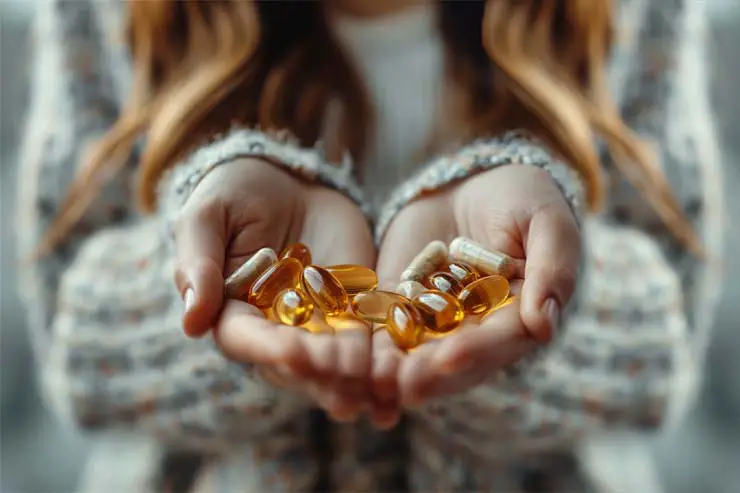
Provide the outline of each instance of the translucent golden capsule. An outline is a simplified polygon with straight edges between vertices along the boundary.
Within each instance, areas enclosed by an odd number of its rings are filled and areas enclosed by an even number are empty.
[[[355,330],[368,332],[372,329],[370,323],[364,320],[352,313],[345,312],[334,316],[326,317],[326,322],[334,331],[336,333]]]
[[[418,294],[426,290],[427,289],[424,285],[416,281],[411,280],[407,281],[402,281],[397,287],[395,291],[399,294],[409,299],[411,299]]]
[[[277,261],[277,257],[274,251],[269,248],[262,248],[249,258],[226,279],[224,283],[225,296],[229,298],[238,299],[244,301],[248,301],[249,290],[256,279],[272,265]]]
[[[314,311],[314,305],[311,299],[302,292],[294,288],[289,288],[282,291],[275,299],[272,311],[277,319],[285,325],[298,326],[302,325],[310,319]]]
[[[476,269],[470,265],[460,261],[455,261],[446,266],[446,270],[464,286],[465,286],[475,281],[480,277]]]
[[[291,258],[285,258],[273,264],[256,279],[249,290],[248,302],[258,308],[263,309],[270,308],[278,294],[285,289],[294,288],[299,281],[303,267],[297,259]]]
[[[464,286],[451,274],[447,272],[437,272],[430,275],[426,280],[425,284],[427,288],[450,294],[456,297],[463,290]]]
[[[452,331],[459,327],[463,320],[464,316],[464,312],[460,304],[456,298],[450,294],[434,290],[430,290],[417,295],[413,300],[414,304],[419,311],[424,321],[426,327],[428,331],[439,333],[447,333]]]
[[[508,281],[505,277],[498,275],[494,275],[479,279],[469,285],[459,294],[458,298],[466,314],[471,315],[477,315],[484,314],[496,308],[507,299],[510,291],[510,286]]]
[[[474,267],[483,274],[490,275],[498,274],[508,278],[514,277],[515,269],[515,264],[513,259],[504,253],[486,249],[485,247],[465,237],[458,237],[451,242],[449,249],[449,256],[452,261],[461,261],[469,264]]]
[[[448,250],[446,244],[440,240],[436,240],[431,242],[418,254],[412,260],[405,271],[401,275],[401,281],[407,281],[411,280],[421,282],[430,274],[441,268],[447,260]]]
[[[408,302],[408,299],[395,293],[387,291],[376,291],[359,292],[352,300],[351,304],[352,312],[364,320],[371,322],[385,324],[389,308],[392,304]]]
[[[327,270],[321,267],[311,265],[304,268],[300,278],[301,287],[304,291],[313,301],[315,305],[327,315],[335,315],[343,312],[347,309],[349,302],[347,293],[337,278]]]
[[[511,305],[518,301],[518,296],[509,296],[507,299],[496,307],[484,313],[481,317],[481,322],[487,319],[491,315],[507,306]]]
[[[377,287],[378,281],[377,275],[373,269],[361,265],[343,264],[326,267],[326,270],[330,272],[340,283],[344,288],[350,297],[364,291],[372,291]]]
[[[299,327],[311,333],[316,334],[333,334],[334,332],[333,328],[327,323],[327,320],[323,313],[315,309],[311,318]]]
[[[303,266],[309,266],[312,262],[312,256],[309,248],[303,243],[298,242],[287,246],[281,253],[279,258],[282,259],[289,258],[293,258],[299,261]]]
[[[389,308],[387,315],[387,323],[386,330],[396,346],[403,350],[408,350],[414,348],[423,342],[424,330],[424,321],[418,309],[412,303],[393,303]]]

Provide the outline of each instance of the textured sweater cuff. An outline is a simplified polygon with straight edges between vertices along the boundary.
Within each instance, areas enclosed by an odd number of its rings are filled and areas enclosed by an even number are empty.
[[[477,173],[510,164],[530,165],[545,169],[560,188],[579,222],[583,212],[583,187],[578,176],[569,166],[559,161],[547,151],[545,146],[521,131],[511,131],[494,138],[482,139],[449,153],[437,157],[424,166],[420,172],[397,188],[391,195],[387,203],[380,212],[375,230],[376,243],[380,244],[385,233],[396,215],[409,203],[425,194],[432,193],[448,185],[465,179]]]
[[[195,189],[208,173],[217,167],[240,158],[252,157],[264,159],[309,182],[320,183],[343,193],[365,210],[362,192],[353,177],[353,166],[350,158],[346,155],[341,163],[333,164],[327,162],[324,151],[320,145],[313,147],[303,147],[287,133],[268,133],[253,129],[237,128],[199,148],[177,166],[162,180],[160,190],[160,208],[170,221],[177,215]]]

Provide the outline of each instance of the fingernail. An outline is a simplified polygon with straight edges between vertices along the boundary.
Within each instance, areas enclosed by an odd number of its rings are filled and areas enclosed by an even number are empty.
[[[544,335],[543,339],[546,341],[549,341],[554,333],[557,329],[559,324],[560,318],[560,308],[556,300],[552,298],[548,298],[543,305],[542,311],[548,320],[549,324],[549,329],[548,333]]]
[[[192,288],[188,288],[185,293],[184,296],[185,311],[190,311],[192,308],[195,302],[195,296],[194,292]]]

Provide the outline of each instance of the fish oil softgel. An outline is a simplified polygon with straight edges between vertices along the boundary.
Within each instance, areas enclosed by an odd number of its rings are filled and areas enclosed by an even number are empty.
[[[262,310],[268,320],[300,328],[312,334],[337,334],[354,330],[367,331],[385,330],[394,343],[403,351],[411,351],[428,340],[444,338],[471,324],[462,324],[468,316],[475,324],[517,299],[510,292],[509,280],[515,273],[515,261],[505,254],[489,250],[468,238],[457,237],[448,245],[441,241],[433,241],[420,251],[403,272],[395,291],[377,290],[378,276],[374,270],[364,266],[347,264],[320,266],[315,264],[310,249],[303,243],[289,244],[279,255],[269,248],[259,250],[225,280],[224,288],[225,296],[247,302]]]
[[[510,293],[509,279],[515,274],[515,261],[503,253],[488,250],[481,245],[467,238],[460,237],[453,240],[448,246],[438,241],[431,242],[415,257],[401,276],[401,282],[396,289],[397,294],[412,303],[400,302],[392,303],[384,296],[390,308],[384,320],[378,320],[398,347],[404,351],[411,351],[426,341],[446,337],[460,330],[466,317],[478,323],[499,309],[512,303],[515,299]],[[380,306],[380,299],[375,302]]]
[[[260,309],[268,320],[301,328],[313,334],[331,334],[355,330],[369,330],[372,322],[349,311],[350,303],[359,293],[373,293],[378,283],[376,272],[366,266],[346,264],[323,267],[313,264],[313,256],[308,246],[302,243],[293,243],[284,248],[278,256],[270,247],[259,250],[227,278],[224,284],[225,297],[247,302]],[[384,304],[384,315],[380,317],[384,320],[387,308]]]

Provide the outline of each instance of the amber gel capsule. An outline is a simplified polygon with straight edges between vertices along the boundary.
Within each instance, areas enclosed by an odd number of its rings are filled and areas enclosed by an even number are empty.
[[[484,314],[495,309],[509,297],[510,287],[508,280],[504,277],[499,275],[494,275],[479,279],[469,285],[459,294],[458,298],[466,314],[471,315],[477,315]]]
[[[468,264],[460,261],[456,261],[449,264],[446,269],[448,272],[464,286],[466,286],[479,278],[479,275],[476,269]]]
[[[464,317],[464,312],[460,304],[456,298],[449,294],[438,291],[431,290],[419,294],[412,301],[421,314],[427,330],[438,333],[447,333],[453,331],[461,325]]]
[[[396,346],[405,351],[414,348],[422,343],[425,330],[424,321],[418,309],[412,303],[394,303],[389,308],[387,316],[387,322],[386,330]]]
[[[436,272],[429,276],[426,281],[426,287],[433,290],[444,292],[456,297],[462,291],[464,286],[451,274],[446,272]]]
[[[285,258],[273,264],[255,280],[250,289],[248,299],[249,303],[263,310],[272,307],[274,301],[278,294],[285,289],[294,288],[299,281],[303,267],[299,261],[293,258]]]
[[[387,291],[369,291],[358,293],[352,300],[351,307],[353,312],[358,316],[364,320],[375,323],[385,324],[388,311],[391,305],[395,303],[399,303],[410,302],[407,298],[395,293]]]
[[[298,290],[293,288],[289,288],[282,291],[275,299],[273,309],[274,316],[283,324],[295,326],[299,326],[309,321],[314,311],[314,303],[305,294]]]
[[[305,244],[298,242],[287,246],[281,253],[279,259],[294,258],[300,262],[304,266],[309,266],[312,262],[312,256],[309,248]]]
[[[316,306],[329,316],[338,314],[343,312],[347,309],[349,302],[347,293],[338,280],[327,270],[321,267],[312,265],[304,268],[300,280],[301,286],[304,291],[313,301]]]
[[[348,264],[326,266],[326,270],[333,274],[344,288],[350,297],[364,291],[372,291],[377,287],[378,279],[377,274],[371,269],[365,266]]]

